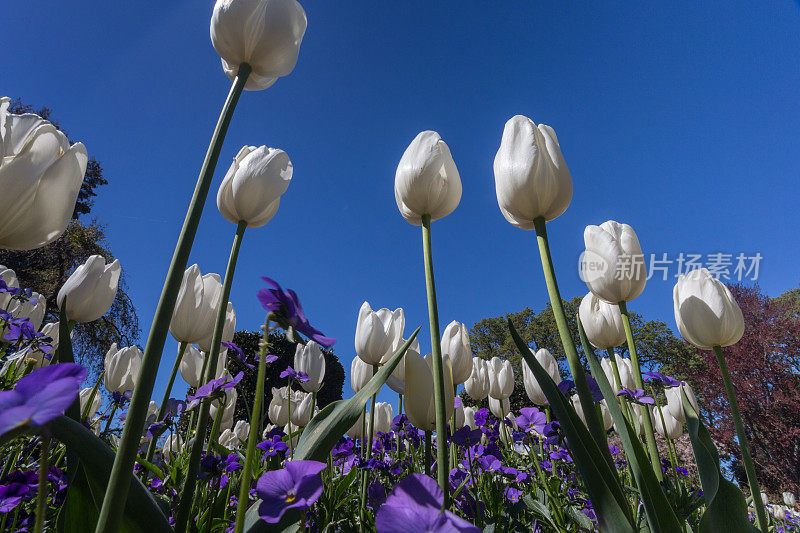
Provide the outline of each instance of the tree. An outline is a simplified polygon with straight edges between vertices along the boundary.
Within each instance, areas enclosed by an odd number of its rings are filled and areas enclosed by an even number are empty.
[[[485,318],[474,324],[470,332],[471,345],[474,355],[488,360],[495,356],[511,361],[515,374],[515,389],[510,399],[512,411],[530,404],[524,390],[522,379],[521,358],[509,333],[507,322],[509,318],[525,342],[533,349],[546,348],[557,358],[563,376],[569,376],[569,369],[552,309],[549,302],[542,311],[537,312],[527,307],[521,311],[498,317]],[[659,368],[665,372],[674,372],[673,361],[677,360],[690,361],[694,352],[661,321],[645,321],[641,315],[631,312],[631,322],[640,362],[644,368]],[[577,347],[581,361],[588,372],[588,366],[580,344],[577,328],[577,314],[582,296],[563,301],[564,309],[573,344]],[[616,348],[617,354],[627,355],[627,345]],[[607,355],[598,351],[597,356]]]
[[[771,299],[762,293],[758,286],[729,285],[730,290],[742,310],[745,322],[744,335],[738,343],[723,350],[738,400],[760,484],[767,491],[774,493],[800,490],[800,394],[800,290],[790,291],[777,298]],[[696,389],[710,422],[709,429],[713,437],[721,446],[721,452],[729,454],[734,472],[742,486],[746,486],[746,478],[741,462],[741,456],[722,378],[713,353],[692,348],[693,355],[689,362],[676,361],[680,375]]]
[[[73,219],[62,236],[51,244],[35,250],[17,251],[0,249],[0,264],[14,270],[21,286],[40,293],[45,297],[47,304],[45,321],[57,321],[59,316],[56,299],[58,291],[74,269],[92,255],[101,255],[110,262],[114,257],[106,240],[104,227],[95,220],[85,223],[78,217],[90,214],[97,188],[108,183],[101,166],[94,158],[90,156],[85,176],[73,213]],[[117,295],[110,310],[103,318],[89,324],[77,324],[74,333],[73,346],[76,359],[95,375],[101,371],[103,358],[110,345],[115,342],[119,345],[132,345],[138,341],[139,327],[136,311],[128,293],[123,269]],[[17,114],[34,112],[34,108],[16,99],[9,108],[9,112]],[[35,112],[52,123],[62,131],[66,132],[52,117],[50,108],[44,107]]]
[[[288,366],[293,366],[296,344],[289,341],[283,332],[274,331],[269,334],[269,353],[278,356],[277,360],[267,365],[264,404],[264,414],[272,396],[272,388],[285,386],[288,380],[279,376]],[[249,420],[252,412],[258,368],[249,369],[234,357],[229,357],[227,365],[232,376],[243,370],[244,374],[241,384],[236,388],[239,392],[235,410],[235,420]],[[343,367],[332,350],[323,349],[326,363],[326,370],[322,387],[317,395],[316,404],[320,409],[334,401],[341,399],[345,375]],[[233,343],[240,347],[249,361],[253,361],[259,350],[259,343],[262,337],[260,332],[238,331],[234,333]]]

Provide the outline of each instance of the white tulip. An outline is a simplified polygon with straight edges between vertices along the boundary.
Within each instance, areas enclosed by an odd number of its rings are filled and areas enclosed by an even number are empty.
[[[532,372],[526,361],[523,359],[522,364],[523,378],[523,382],[527,396],[535,405],[546,405],[548,401],[541,387]],[[550,351],[542,347],[533,355],[539,363],[550,376],[557,385],[562,381],[557,361]]]
[[[185,350],[180,364],[179,369],[181,376],[188,385],[196,389],[200,387],[202,383],[202,376],[201,376],[204,359],[203,353],[193,345],[188,345]]]
[[[241,443],[246,443],[248,439],[250,429],[250,425],[247,421],[240,420],[235,423],[233,430],[234,434]]]
[[[112,393],[123,393],[127,391],[133,391],[137,382],[142,363],[143,355],[142,351],[136,346],[125,347],[118,349],[115,342],[107,352],[104,359],[104,366],[105,370],[104,379],[104,383],[107,390]]]
[[[641,294],[646,283],[647,271],[638,237],[631,226],[608,220],[599,226],[587,226],[584,233],[585,249],[581,262],[582,267],[581,276],[591,292],[601,299],[612,304],[631,301]]]
[[[683,432],[683,425],[681,421],[672,416],[666,407],[662,407],[660,414],[658,410],[654,410],[653,415],[654,428],[662,436],[671,440],[675,440],[681,436]],[[662,415],[663,417],[663,425],[662,422]]]
[[[360,357],[354,357],[351,364],[351,373],[350,371],[351,385],[352,389],[356,393],[367,384],[373,375],[373,369],[372,365],[365,363]]]
[[[369,303],[365,301],[360,308],[356,327],[355,342],[355,349],[359,358],[369,365],[381,364],[386,358],[394,344],[394,340],[402,338],[404,323],[404,317],[403,310],[399,308],[394,311],[384,308],[374,312]]]
[[[163,445],[162,449],[162,453],[166,456],[180,454],[184,447],[184,442],[182,438],[177,433],[173,433],[167,437]]]
[[[289,397],[287,387],[276,388],[272,387],[272,397],[268,409],[268,415],[271,422],[277,426],[281,427],[286,425],[288,423]]]
[[[44,338],[51,338],[49,344],[51,348],[47,354],[38,346],[27,346],[10,356],[0,371],[0,377],[5,376],[14,362],[17,369],[31,361],[34,361],[34,369],[40,368],[49,364],[52,357],[56,352],[58,346],[59,328],[59,322],[45,324],[42,328],[41,332]],[[3,328],[0,328],[0,338],[4,333]],[[72,331],[69,337],[73,337]],[[42,344],[45,344],[43,337]]]
[[[727,287],[706,269],[702,268],[681,275],[673,290],[674,312],[677,326],[684,339],[701,349],[708,350],[716,346],[726,347],[740,341],[744,331],[744,319],[740,308]]]
[[[225,392],[225,401],[221,418],[220,429],[223,430],[233,428],[235,410],[235,406],[238,399],[238,393],[234,388]],[[220,400],[215,400],[211,402],[209,412],[212,420],[216,418],[217,410],[220,405]]]
[[[620,383],[621,387],[617,386],[612,364],[610,358],[603,358],[600,360],[602,369],[615,393],[619,392],[620,388],[627,388],[631,389],[636,388],[633,373],[631,359],[622,358],[617,354],[615,354],[615,361],[617,365],[617,369],[620,376]]]
[[[513,392],[514,386],[514,375],[512,366],[510,361],[502,360],[497,357],[493,357],[489,362],[489,367],[490,387],[489,396],[496,399],[504,399],[510,397]]]
[[[121,269],[120,262],[116,260],[109,264],[105,264],[105,259],[97,254],[89,257],[85,263],[77,267],[58,292],[57,302],[60,309],[66,297],[67,302],[66,311],[68,319],[83,323],[91,322],[100,318],[109,310],[116,296]]]
[[[88,403],[93,391],[94,391],[94,395],[91,402],[91,405],[85,418],[91,419],[95,416],[101,405],[101,394],[99,391],[95,391],[93,387],[89,387],[81,390],[79,394],[80,406],[80,412],[82,417],[85,410],[86,410]]]
[[[786,518],[786,510],[784,507],[780,506],[773,506],[772,509],[772,513],[774,517],[778,520],[785,520]]]
[[[467,393],[472,399],[478,401],[482,400],[488,396],[491,384],[491,380],[490,376],[491,370],[488,362],[478,357],[473,357],[473,369],[468,379],[464,382],[464,386]]]
[[[695,412],[699,414],[700,410],[696,397],[692,389],[688,384],[685,383],[676,387],[668,387],[663,390],[667,399],[667,403],[666,408],[670,415],[678,420],[682,423],[686,422],[682,401],[681,389],[684,391]]]
[[[3,96],[0,100],[0,193],[0,248],[16,250],[28,250],[41,247],[57,239],[65,230],[71,220],[80,189],[82,185],[88,160],[87,151],[82,143],[70,145],[66,135],[37,115],[28,113],[20,115],[8,113],[12,99]]]
[[[434,385],[432,368],[432,357],[423,358],[420,354],[409,349],[405,356],[406,361],[405,370],[406,381],[405,408],[406,414],[413,425],[419,429],[427,431],[435,430],[436,420],[436,407],[433,389]],[[445,412],[445,418],[450,419],[454,409],[454,391],[452,381],[452,371],[448,355],[442,355],[442,366],[444,382]]]
[[[465,324],[453,320],[445,329],[442,339],[441,345],[442,353],[449,354],[453,369],[453,381],[456,385],[464,383],[471,375],[473,368],[473,361],[468,330]]]
[[[305,427],[313,416],[312,410],[313,396],[309,393],[296,392],[298,400],[292,403],[292,407],[290,415],[292,425],[301,427]]]
[[[221,432],[218,438],[218,443],[222,446],[229,449],[233,449],[237,447],[239,443],[238,439],[234,433],[233,429],[229,428]]]
[[[609,409],[608,409],[606,401],[602,400],[599,404],[603,423],[606,431],[610,430],[614,426],[614,422],[613,417]]]
[[[387,380],[386,383],[393,391],[399,394],[404,394],[405,390],[405,357],[403,357],[393,371]],[[409,348],[419,353],[420,351],[419,342],[418,338],[415,337]],[[401,337],[398,344],[397,349],[404,344],[408,340]]]
[[[459,397],[455,403],[454,413],[455,423],[454,431],[460,429],[464,426],[465,422],[465,408],[462,402]]]
[[[462,192],[462,186],[459,174],[449,149],[438,133],[431,131],[423,131],[417,135],[405,151],[398,165],[395,178],[395,194],[396,202],[402,216],[411,224],[421,226],[423,215],[430,215],[432,221],[448,216],[459,204]]]
[[[222,335],[220,342],[231,342],[235,331],[236,323],[236,313],[232,303],[228,301]],[[203,352],[210,353],[212,345],[214,325],[210,330],[208,330],[206,335],[196,342],[198,346]],[[216,321],[217,306],[214,312],[215,320]]]
[[[510,400],[507,398],[500,400],[494,398],[490,396],[488,400],[490,410],[494,416],[500,419],[504,418],[510,411]]]
[[[19,288],[19,282],[17,277],[15,271],[0,264],[0,277],[7,287],[17,289]],[[0,293],[0,310],[9,311],[9,305],[12,300],[12,294],[4,292]]]
[[[203,276],[195,263],[187,269],[184,273],[169,328],[170,332],[176,340],[180,342],[195,343],[207,336],[209,331],[213,331],[222,291],[222,284],[219,274],[210,273]]]
[[[272,219],[278,209],[281,195],[286,192],[293,174],[293,166],[287,154],[282,150],[266,147],[244,146],[235,157],[218,191],[217,198],[217,206],[224,218],[233,223],[246,222],[248,228],[257,228],[263,226]]]
[[[379,402],[375,404],[375,429],[376,433],[387,433],[391,430],[391,426],[393,421],[393,409],[390,404],[383,402]]]
[[[572,198],[573,188],[570,172],[563,158],[555,132],[551,127],[543,124],[537,126],[533,121],[523,115],[516,115],[507,121],[503,133],[501,145],[494,159],[494,170],[497,200],[504,217],[513,225],[526,230],[534,229],[534,219],[539,218],[549,221],[561,215],[568,207]]]
[[[782,494],[783,500],[786,506],[790,508],[794,508],[796,503],[796,499],[794,493],[790,492],[783,492]]]
[[[472,429],[476,429],[476,425],[474,417],[475,415],[475,408],[468,406],[463,408],[464,416],[464,425],[468,426]]]
[[[28,298],[23,300],[16,299],[11,301],[8,307],[8,311],[14,318],[21,319],[27,319],[33,326],[34,330],[39,330],[46,310],[46,300],[44,296],[36,292],[32,292]]]
[[[278,78],[290,74],[297,61],[301,42],[307,26],[307,17],[302,7],[296,0],[217,0],[212,16],[210,30],[212,44],[221,58],[224,71],[230,79],[234,80],[242,63],[247,63],[253,68],[245,85],[245,90],[262,90],[272,85]]]
[[[156,420],[156,418],[159,412],[159,408],[158,404],[154,401],[151,400],[148,405],[148,409],[146,415],[146,419],[153,417],[153,420]]]
[[[616,347],[626,342],[626,336],[620,311],[619,306],[615,304],[610,304],[602,300],[590,291],[582,300],[579,307],[579,317],[588,339],[593,346],[600,349],[607,349]]]
[[[287,425],[283,428],[283,432],[287,435],[291,435],[291,446],[296,447],[299,441],[301,434],[298,427],[293,425]]]
[[[277,427],[276,425],[271,423],[267,423],[262,433],[262,439],[266,440],[271,432]]]
[[[363,411],[362,411],[358,419],[345,433],[352,439],[358,439],[363,436],[362,429],[362,424],[364,424]]]
[[[763,505],[765,505],[765,506],[769,504],[769,500],[768,496],[765,492],[761,492],[760,495]]]
[[[294,369],[299,372],[303,372],[307,374],[309,380],[300,384],[303,389],[308,392],[317,392],[320,390],[325,374],[326,365],[325,358],[320,346],[315,341],[311,340],[304,345],[299,343],[297,344],[294,359]]]

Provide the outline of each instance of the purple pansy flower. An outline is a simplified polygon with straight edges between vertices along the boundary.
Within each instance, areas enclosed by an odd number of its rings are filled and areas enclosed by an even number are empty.
[[[507,487],[504,494],[506,498],[510,501],[515,503],[518,502],[520,497],[523,493],[522,491],[517,489],[513,487]]]
[[[450,440],[455,444],[465,447],[469,447],[479,443],[483,434],[481,430],[477,429],[473,430],[468,426],[464,426],[453,434]]]
[[[258,510],[260,517],[269,523],[277,523],[286,511],[293,508],[305,509],[317,501],[323,491],[323,485],[320,473],[327,465],[317,461],[291,461],[286,463],[284,469],[266,472],[258,481],[256,491],[262,502]]]
[[[598,384],[596,380],[588,373],[586,373],[586,377],[588,385],[592,398],[595,403],[602,401],[604,399],[602,393]]]
[[[0,485],[0,513],[8,513],[17,507],[23,500],[30,489],[27,484],[15,483],[11,483],[7,485]]]
[[[0,436],[23,425],[36,427],[47,423],[62,414],[74,402],[78,395],[78,388],[86,376],[86,370],[80,365],[73,363],[62,363],[47,366],[36,370],[19,380],[14,390],[0,392]]]
[[[276,455],[279,453],[284,453],[288,448],[287,443],[283,442],[280,435],[275,435],[275,436],[256,445],[257,447],[265,452],[262,460],[266,460],[267,457]]]
[[[547,417],[545,413],[534,407],[520,408],[520,416],[516,417],[515,421],[520,428],[526,432],[535,431],[540,434],[544,434],[544,429],[547,423]]]
[[[565,396],[569,396],[570,391],[575,385],[573,381],[568,379],[564,379],[556,386]]]
[[[266,364],[272,363],[278,359],[278,355],[269,354],[267,355],[266,355],[264,359]],[[260,362],[260,358],[257,355],[256,360]]]
[[[239,372],[235,377],[231,378],[230,374],[227,374],[221,378],[210,381],[196,390],[195,395],[186,397],[189,402],[187,409],[193,409],[203,398],[214,398],[222,396],[223,393],[235,387],[243,379],[243,372]]]
[[[254,369],[256,367],[247,361],[247,358],[242,349],[232,342],[222,342],[221,345],[227,348],[229,352],[233,353],[238,361],[245,366],[250,369]]]
[[[646,377],[646,381],[653,382],[657,381],[661,382],[664,386],[669,387],[674,387],[678,386],[683,383],[669,376],[656,372],[644,372],[642,375]]]
[[[291,380],[297,381],[301,383],[309,382],[309,376],[304,372],[300,371],[296,371],[289,365],[280,375],[281,378],[287,378],[287,377]]]
[[[622,388],[616,396],[622,396],[627,398],[631,401],[635,403],[644,404],[653,404],[655,403],[654,399],[650,397],[645,395],[645,391],[641,389],[634,389]]]
[[[376,515],[376,529],[382,533],[449,532],[480,533],[480,529],[449,511],[442,511],[444,495],[436,481],[429,477],[421,474],[411,474],[398,483]]]
[[[278,283],[268,277],[261,277],[264,281],[273,287],[259,290],[257,296],[262,305],[266,310],[283,316],[287,323],[297,331],[312,339],[325,348],[331,348],[337,339],[325,337],[322,332],[311,326],[304,313],[298,297],[294,291],[290,289],[283,290]]]

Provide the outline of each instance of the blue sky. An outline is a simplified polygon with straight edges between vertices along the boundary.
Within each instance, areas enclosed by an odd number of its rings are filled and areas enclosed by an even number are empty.
[[[264,274],[297,291],[313,324],[340,340],[335,349],[349,372],[358,307],[366,299],[375,307],[404,307],[408,331],[428,322],[419,230],[401,219],[393,195],[394,170],[405,148],[420,130],[435,129],[451,147],[465,190],[459,208],[432,228],[441,328],[454,319],[468,323],[530,306],[541,309],[547,299],[534,234],[509,226],[496,205],[492,163],[506,119],[521,113],[555,128],[574,181],[574,196],[568,212],[548,225],[563,296],[569,297],[587,292],[576,272],[584,226],[613,219],[633,225],[646,253],[762,254],[759,283],[770,296],[798,286],[797,200],[800,189],[800,42],[800,11],[793,1],[678,1],[649,6],[636,2],[571,3],[551,2],[385,2],[310,0],[302,2],[310,20],[295,71],[267,90],[243,95],[227,137],[191,259],[204,271],[223,272],[235,227],[218,214],[213,196],[233,156],[244,143],[284,148],[294,164],[294,178],[276,217],[264,228],[247,231],[232,293],[240,328],[256,329],[265,317],[255,296]],[[6,60],[0,92],[36,106],[46,105],[103,166],[111,183],[101,190],[92,214],[106,225],[112,249],[123,264],[145,337],[209,137],[230,84],[208,37],[211,1],[69,2],[34,0],[4,5],[3,49]],[[653,279],[629,308],[672,325],[671,280]],[[177,344],[169,339],[157,389],[163,386]]]

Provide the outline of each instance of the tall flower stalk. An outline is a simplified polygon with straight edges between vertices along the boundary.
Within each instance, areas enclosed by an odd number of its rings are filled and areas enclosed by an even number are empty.
[[[171,372],[159,409],[156,421],[161,421],[163,420],[167,410],[167,405],[175,379],[184,355],[186,349],[189,344],[185,342],[181,342],[179,346],[178,353]],[[152,438],[148,446],[148,449],[146,455],[146,460],[151,463],[157,444],[157,438]]]
[[[194,442],[192,447],[180,502],[176,516],[176,522],[175,529],[176,533],[183,533],[186,529],[194,497],[197,476],[209,418],[210,403],[204,400],[198,408],[200,413]],[[208,364],[204,378],[204,382],[208,382],[212,377],[217,364],[226,316],[231,287],[240,248],[247,225],[246,221],[242,221],[237,226],[227,266],[212,340],[211,349],[207,356]],[[224,407],[224,401],[218,410],[221,411]]]
[[[431,238],[431,216],[425,213],[422,217],[423,250],[431,341],[433,379],[435,403],[437,443],[436,449],[437,463],[437,481],[444,494],[444,509],[449,507],[448,449],[446,444],[447,428],[442,355],[441,350],[438,313],[433,266]]]
[[[178,293],[194,240],[224,139],[239,98],[252,69],[248,63],[241,63],[223,107],[208,148],[161,293],[147,341],[141,370],[128,412],[127,419],[116,454],[96,528],[96,533],[115,533],[119,528],[125,507],[119,503],[126,500],[139,444],[140,428],[144,425],[168,330]]]

